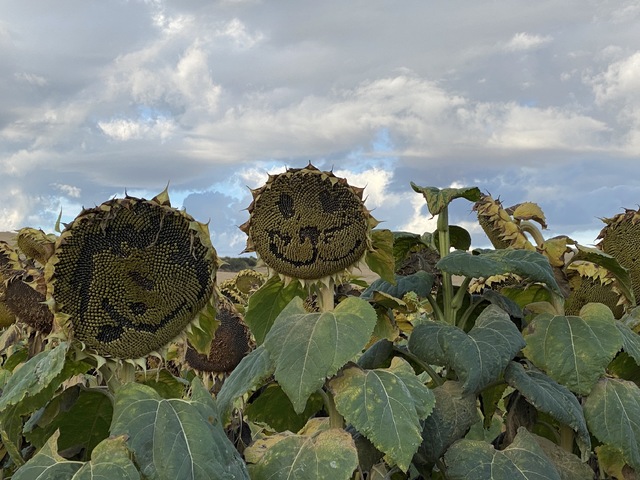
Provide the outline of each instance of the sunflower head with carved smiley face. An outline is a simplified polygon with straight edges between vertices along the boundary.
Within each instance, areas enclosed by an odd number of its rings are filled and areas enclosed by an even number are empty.
[[[268,267],[285,279],[296,279],[311,283],[339,277],[352,267],[356,266],[371,247],[370,231],[378,223],[370,214],[363,202],[363,188],[351,187],[345,179],[337,177],[331,172],[321,171],[310,164],[306,168],[290,169],[283,173],[270,176],[265,185],[252,191],[253,201],[249,207],[250,219],[240,227],[248,236],[246,252],[255,251]]]

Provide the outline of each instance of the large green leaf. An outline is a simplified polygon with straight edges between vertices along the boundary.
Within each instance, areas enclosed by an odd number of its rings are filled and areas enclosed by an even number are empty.
[[[609,308],[601,304],[591,303],[582,307],[579,317],[554,315],[546,313],[536,316],[524,333],[527,345],[523,352],[537,367],[543,370],[556,381],[566,386],[575,393],[587,395],[593,386],[604,373],[607,366],[622,346],[622,337],[615,324],[616,320]]]
[[[630,305],[635,305],[635,298],[630,275],[628,269],[619,264],[618,260],[614,257],[597,248],[586,247],[581,245],[576,244],[577,252],[571,259],[570,263],[577,261],[587,261],[603,267],[609,271],[616,278],[618,287],[622,293],[629,301]]]
[[[393,233],[393,251],[396,267],[397,269],[404,260],[409,252],[415,247],[429,247],[430,245],[424,241],[421,235],[414,233],[398,231]]]
[[[376,324],[377,316],[375,310],[365,301],[356,297],[349,297],[339,304],[333,311],[318,313],[310,313],[305,310],[302,299],[298,298],[291,301],[278,317],[265,340],[264,345],[275,365],[275,377],[291,401],[297,414],[302,412],[309,396],[324,384],[326,377],[332,376],[348,361],[361,351],[368,341]]]
[[[412,352],[428,364],[446,365],[454,369],[463,384],[463,393],[477,393],[499,378],[509,362],[525,345],[524,340],[516,327],[510,319],[508,314],[498,307],[490,305],[479,316],[474,327],[467,333],[457,327],[441,323],[431,322],[418,325],[412,332],[408,346]]]
[[[65,365],[65,358],[68,346],[65,342],[50,350],[39,353],[23,364],[21,368],[15,371],[8,381],[0,397],[0,411],[4,411],[8,407],[16,405],[30,403],[37,409],[41,397],[46,396],[50,398],[62,382],[61,374]],[[24,411],[29,411],[29,407],[25,406]]]
[[[449,233],[450,245],[454,248],[460,250],[468,250],[471,246],[472,242],[470,233],[465,229],[459,226],[455,225],[448,225]],[[439,236],[436,229],[433,233],[433,237],[434,243],[436,248],[439,249]]]
[[[444,459],[447,467],[446,474],[448,479],[457,480],[561,480],[560,474],[531,434],[524,427],[520,427],[512,444],[502,451],[495,450],[492,445],[481,441],[461,440],[457,442],[446,452]]]
[[[535,370],[525,370],[521,364],[514,362],[510,362],[505,371],[504,376],[506,382],[521,393],[537,410],[548,414],[560,422],[571,427],[578,434],[577,438],[584,460],[588,459],[591,449],[590,434],[587,427],[581,404],[570,390],[543,373]]]
[[[333,391],[338,412],[361,433],[367,437],[377,448],[385,454],[390,464],[396,464],[403,470],[407,469],[422,440],[419,420],[432,410],[435,400],[431,391],[425,386],[416,381],[415,376],[410,373],[411,367],[403,360],[396,358],[389,369],[363,370],[357,367],[346,368],[341,375],[331,381],[330,386]]]
[[[217,396],[217,403],[223,422],[225,423],[229,420],[234,401],[246,393],[255,389],[274,372],[275,367],[269,356],[268,351],[261,345],[242,359],[226,380]]]
[[[637,471],[640,471],[640,388],[634,383],[628,381],[603,377],[598,382],[593,388],[585,403],[584,410],[587,423],[591,432],[602,442],[621,450],[627,463]]]
[[[224,479],[232,478],[241,479],[249,479],[244,463],[238,452],[227,438],[222,428],[209,394],[198,380],[192,382],[192,396],[190,400],[164,399],[150,387],[133,383],[124,384],[117,392],[111,429],[111,435],[128,435],[128,443],[143,474],[151,479],[167,480]]]
[[[25,426],[25,436],[35,447],[42,447],[52,433],[59,429],[60,434],[57,444],[60,451],[74,447],[83,449],[83,459],[89,459],[92,451],[96,445],[109,436],[109,429],[112,418],[113,409],[111,398],[101,390],[82,390],[78,387],[73,387],[66,390],[47,405],[41,416],[32,416],[35,429],[31,427],[31,420]]]
[[[462,438],[473,424],[478,421],[477,404],[476,396],[472,394],[463,395],[461,382],[448,381],[432,390],[435,397],[435,408],[429,417],[424,420],[422,433],[423,441],[417,453],[416,458],[420,463],[434,464],[454,442]]]
[[[553,464],[559,473],[562,480],[581,480],[592,479],[594,476],[594,472],[588,464],[572,453],[565,450],[556,444],[546,438],[533,434],[531,434],[546,455]]]
[[[351,435],[341,429],[330,429],[313,436],[293,435],[286,436],[269,448],[255,465],[250,466],[251,480],[273,480],[278,479],[299,480],[348,480],[358,464],[358,457],[355,445]]]
[[[250,296],[244,319],[251,330],[258,344],[262,343],[278,315],[291,300],[296,297],[306,298],[306,292],[302,287],[298,281],[294,281],[285,286],[278,276],[273,276],[254,293]]]
[[[495,275],[503,275],[509,273],[515,274],[530,281],[544,283],[553,291],[559,295],[563,294],[554,276],[552,268],[547,258],[538,252],[516,249],[501,249],[497,250],[477,249],[472,254],[462,251],[455,250],[440,260],[436,265],[440,269],[454,275],[458,275],[475,278],[485,278]]]
[[[415,192],[423,194],[428,206],[429,212],[434,216],[439,214],[452,201],[457,198],[464,198],[473,202],[479,201],[482,195],[478,187],[452,188],[439,189],[435,187],[421,187],[412,182],[410,183]]]
[[[128,480],[135,480],[140,479],[140,475],[134,464],[129,457],[129,451],[126,446],[124,436],[106,439],[96,446],[91,456],[91,461],[85,463],[66,460],[57,454],[58,432],[55,432],[41,450],[28,462],[16,471],[12,479],[17,480],[46,480],[50,479],[87,480],[111,480],[115,479]]]
[[[420,297],[424,298],[430,293],[435,279],[434,275],[424,271],[419,271],[414,274],[406,276],[395,276],[395,286],[382,279],[375,280],[359,297],[368,301],[372,299],[374,292],[380,292],[385,293],[397,299],[402,299],[405,294],[409,292],[414,292]]]

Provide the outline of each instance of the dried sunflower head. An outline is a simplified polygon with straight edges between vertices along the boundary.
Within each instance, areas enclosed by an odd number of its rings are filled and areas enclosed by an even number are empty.
[[[330,172],[323,172],[310,164],[302,169],[289,169],[284,173],[270,176],[265,185],[253,191],[253,202],[249,207],[250,219],[240,227],[248,236],[246,252],[255,251],[266,265],[286,279],[296,278],[305,281],[313,281],[338,276],[347,269],[357,265],[371,245],[370,230],[378,223],[366,208],[363,201],[363,189],[350,186],[345,179],[337,177]]]
[[[51,331],[53,323],[53,315],[45,303],[46,299],[44,281],[42,270],[33,268],[28,270],[17,272],[5,281],[2,296],[7,310],[14,315],[16,319],[38,331],[47,334]]]
[[[142,357],[161,348],[183,332],[212,298],[218,261],[216,253],[211,244],[207,228],[182,211],[172,208],[167,194],[163,193],[149,201],[132,197],[110,200],[97,207],[85,210],[67,226],[56,242],[56,248],[45,269],[48,301],[60,324],[72,323],[73,337],[89,347],[99,355],[127,359]]]

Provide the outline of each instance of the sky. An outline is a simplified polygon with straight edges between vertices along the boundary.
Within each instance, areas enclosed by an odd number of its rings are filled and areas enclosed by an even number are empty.
[[[168,185],[173,204],[209,226],[214,246],[221,256],[239,256],[247,237],[238,227],[247,220],[251,189],[263,185],[269,175],[312,163],[365,188],[366,204],[383,228],[420,233],[436,229],[423,197],[412,190],[409,183],[442,188],[476,186],[509,205],[532,200],[544,210],[549,228],[543,236],[568,235],[583,244],[592,244],[603,225],[601,219],[640,205],[640,2],[624,0],[461,0],[449,2],[430,0],[328,0],[323,2],[302,0],[118,0],[97,2],[81,0],[0,0],[0,232],[29,226],[51,231],[61,210],[63,222],[70,222],[83,209],[126,194],[150,199]],[[468,201],[460,199],[451,204],[450,222],[469,229],[475,247],[489,246]]]

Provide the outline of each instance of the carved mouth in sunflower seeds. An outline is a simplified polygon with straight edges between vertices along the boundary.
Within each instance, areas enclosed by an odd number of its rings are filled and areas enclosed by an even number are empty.
[[[302,279],[314,279],[334,274],[358,262],[366,250],[366,241],[369,230],[369,217],[358,194],[344,182],[338,182],[336,177],[324,176],[313,170],[292,170],[293,174],[284,174],[275,178],[270,186],[262,191],[253,206],[250,233],[254,247],[265,263],[279,273]]]

